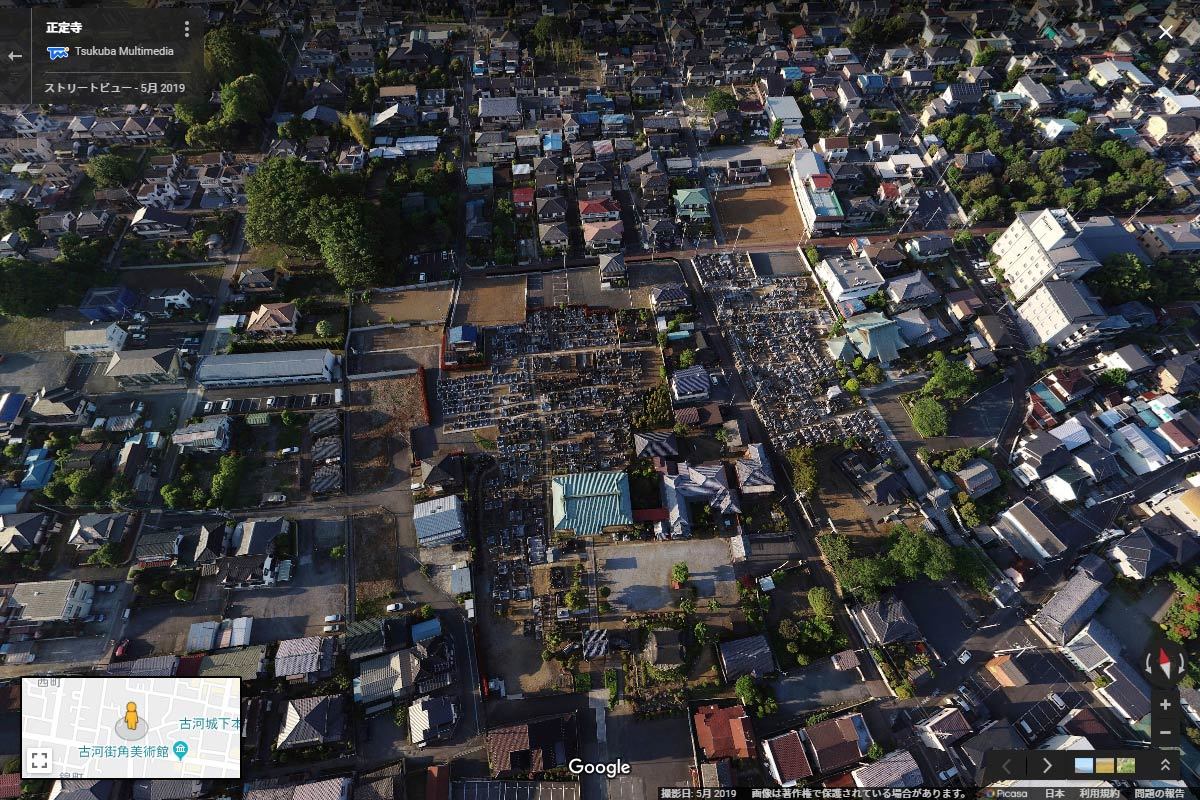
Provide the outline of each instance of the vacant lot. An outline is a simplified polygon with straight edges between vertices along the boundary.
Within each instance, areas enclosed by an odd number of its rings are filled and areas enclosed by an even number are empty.
[[[355,332],[350,336],[349,372],[350,376],[420,368],[434,369],[440,365],[440,348],[443,331],[441,326],[410,325],[406,327],[386,328]]]
[[[368,303],[355,305],[352,319],[355,327],[362,327],[392,322],[431,321],[443,322],[446,318],[453,293],[452,287],[439,287],[437,288],[423,288],[391,292],[373,292]]]
[[[608,544],[597,543],[596,559],[601,585],[607,585],[611,590],[610,601],[616,611],[654,611],[673,607],[672,594],[668,582],[672,566],[678,562],[687,563],[690,572],[689,583],[697,588],[701,606],[714,596],[723,607],[737,602],[737,590],[727,540],[722,538],[644,543],[624,542]]]
[[[581,268],[529,276],[528,281],[528,305],[533,308],[564,304],[596,306],[606,306],[614,308],[650,308],[649,294],[652,287],[670,284],[678,284],[684,281],[677,263],[669,261],[631,263],[626,287],[603,288],[597,268]]]
[[[467,276],[463,281],[451,324],[455,325],[468,324],[479,326],[493,326],[525,322],[527,279],[523,276],[513,276],[486,278]]]
[[[87,321],[80,319],[75,312],[61,311],[46,317],[0,317],[0,353],[8,354],[25,352],[60,351],[64,349],[63,334],[67,329],[87,327]]]
[[[346,418],[352,440],[351,485],[355,491],[366,491],[393,482],[393,457],[399,448],[407,447],[411,429],[428,424],[422,380],[418,374],[399,378],[357,382],[351,388],[352,409]]]
[[[350,520],[354,538],[355,584],[355,603],[357,616],[368,616],[382,612],[382,606],[393,593],[399,589],[399,554],[396,522],[390,513],[382,512],[355,516]]]
[[[840,453],[840,449],[826,448],[818,452],[818,462],[821,479],[820,488],[820,503],[838,533],[852,537],[858,546],[877,547],[875,543],[868,543],[864,540],[880,540],[888,534],[887,525],[877,525],[870,514],[863,498],[857,493],[851,480],[835,462],[834,457]]]
[[[121,282],[132,289],[145,291],[149,290],[182,287],[194,295],[206,295],[215,296],[225,267],[219,266],[190,269],[186,268],[132,269],[121,271]]]
[[[802,221],[796,206],[786,168],[769,170],[772,182],[771,186],[716,192],[717,214],[726,241],[731,242],[735,240],[748,245],[799,238],[803,235]],[[743,228],[739,239],[739,227]]]

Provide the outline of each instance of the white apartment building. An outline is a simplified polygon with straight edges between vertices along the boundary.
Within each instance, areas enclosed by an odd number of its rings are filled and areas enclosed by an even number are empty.
[[[93,326],[95,327],[66,331],[64,335],[64,343],[67,350],[73,353],[82,354],[102,354],[119,352],[124,348],[127,338],[127,332],[114,322],[107,327]]]
[[[993,245],[992,251],[998,258],[997,263],[1017,300],[1025,300],[1046,280],[1069,280],[1078,278],[1100,265],[1091,251],[1080,239],[1082,229],[1066,209],[1047,209],[1042,211],[1020,213],[1009,227]]]
[[[1056,280],[1040,285],[1017,309],[1023,335],[1030,347],[1043,344],[1060,351],[1069,351],[1087,342],[1113,334],[1117,331],[1098,301],[1081,282]]]
[[[867,298],[887,285],[885,279],[866,256],[851,258],[836,256],[822,260],[817,266],[816,273],[833,301],[837,303],[844,301]]]

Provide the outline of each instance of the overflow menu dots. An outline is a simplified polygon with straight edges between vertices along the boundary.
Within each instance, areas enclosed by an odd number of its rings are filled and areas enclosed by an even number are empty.
[[[95,105],[172,102],[198,88],[204,79],[203,64],[204,12],[196,9],[37,8],[26,10],[0,10],[0,102]]]

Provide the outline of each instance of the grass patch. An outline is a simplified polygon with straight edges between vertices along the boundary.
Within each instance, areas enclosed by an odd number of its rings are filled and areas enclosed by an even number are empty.
[[[64,350],[63,333],[76,326],[69,322],[43,317],[2,317],[0,321],[0,353],[59,351]]]

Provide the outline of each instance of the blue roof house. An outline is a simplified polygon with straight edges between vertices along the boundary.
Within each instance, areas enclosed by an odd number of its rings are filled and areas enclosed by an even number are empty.
[[[40,448],[29,452],[25,460],[26,473],[20,484],[20,490],[39,490],[45,487],[50,481],[56,466],[47,449]]]
[[[440,619],[435,618],[415,624],[411,627],[411,637],[414,645],[426,640],[434,638],[442,634],[442,628]]]
[[[133,313],[139,304],[139,299],[136,293],[124,286],[97,287],[88,291],[80,305],[79,310],[84,317],[97,321],[110,321],[120,319]]]
[[[466,174],[466,182],[468,189],[478,191],[490,190],[493,186],[494,182],[494,168],[489,165],[468,168]]]

